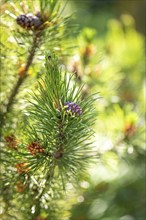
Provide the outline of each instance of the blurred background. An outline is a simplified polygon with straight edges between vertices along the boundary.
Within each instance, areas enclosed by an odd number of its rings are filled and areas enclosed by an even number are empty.
[[[144,0],[89,0],[81,0],[77,1],[75,0],[71,0],[70,2],[69,0],[70,8],[71,10],[75,10],[76,11],[77,19],[80,24],[81,27],[88,26],[98,28],[101,34],[102,33],[107,30],[106,29],[107,23],[109,19],[114,18],[119,19],[122,13],[123,14],[129,14],[134,18],[136,25],[136,30],[140,31],[140,32],[145,34],[145,10],[146,4]]]
[[[96,132],[96,139],[95,141],[96,149],[99,154],[99,162],[93,167],[89,171],[88,175],[79,184],[80,186],[74,200],[71,199],[73,205],[71,209],[70,220],[144,220],[146,217],[145,206],[146,189],[145,174],[146,169],[145,164],[145,144],[144,140],[145,120],[144,87],[145,81],[144,77],[145,69],[145,40],[146,2],[142,0],[89,0],[75,1],[71,0],[68,5],[68,11],[75,12],[75,23],[79,24],[79,34],[74,38],[78,47],[75,51],[73,56],[69,62],[69,67],[72,71],[76,71],[80,80],[86,84],[85,94],[92,93],[98,91],[101,97],[96,104],[98,114],[96,124],[94,128]]]

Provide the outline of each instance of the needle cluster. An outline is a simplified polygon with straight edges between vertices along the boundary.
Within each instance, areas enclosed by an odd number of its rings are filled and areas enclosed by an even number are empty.
[[[28,158],[27,160],[30,172],[38,172],[41,170],[52,178],[56,176],[61,178],[62,182],[64,183],[77,175],[79,171],[84,171],[87,167],[89,159],[93,158],[94,154],[92,147],[92,143],[91,139],[94,133],[91,128],[94,122],[94,114],[93,99],[91,96],[85,100],[82,99],[82,90],[83,86],[78,86],[73,75],[66,74],[68,73],[62,70],[59,61],[54,54],[50,57],[46,56],[46,73],[39,82],[39,88],[37,92],[33,94],[33,100],[27,114],[28,115],[27,137],[26,149],[28,154]]]

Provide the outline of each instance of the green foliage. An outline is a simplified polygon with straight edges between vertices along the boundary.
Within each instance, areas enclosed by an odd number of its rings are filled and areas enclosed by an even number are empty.
[[[54,175],[63,181],[63,184],[71,178],[76,176],[78,170],[82,170],[86,169],[88,162],[88,158],[93,158],[94,154],[90,145],[92,143],[90,139],[93,133],[89,126],[93,125],[94,119],[94,112],[93,101],[91,97],[85,100],[81,100],[82,87],[77,85],[73,80],[73,76],[69,76],[67,80],[67,73],[63,74],[59,66],[57,58],[52,55],[50,59],[46,55],[46,72],[44,78],[39,82],[38,92],[33,95],[32,103],[28,112],[27,111],[28,119],[28,127],[26,124],[26,131],[27,145],[37,141],[44,149],[44,154],[37,155],[36,157],[28,155],[28,161],[31,174],[37,171],[39,173],[43,171],[45,175],[53,177]],[[82,108],[82,115],[78,116],[68,114],[65,109],[64,105],[67,101],[77,103]],[[26,145],[26,153],[28,151]]]
[[[76,70],[81,79],[86,85],[86,95],[98,89],[102,98],[101,98],[97,108],[99,112],[97,122],[95,125],[96,134],[97,139],[95,143],[100,159],[98,166],[89,170],[90,178],[85,180],[87,187],[85,191],[81,181],[81,186],[78,192],[75,196],[77,202],[73,205],[71,219],[96,219],[144,219],[145,213],[144,203],[145,199],[144,185],[145,147],[144,104],[143,95],[144,73],[145,69],[144,65],[144,37],[135,30],[133,17],[124,14],[119,21],[113,19],[109,21],[107,31],[105,35],[101,37],[97,34],[95,29],[85,28],[80,34],[77,40],[79,46],[76,50],[76,54],[73,58],[73,62],[69,61],[69,65],[72,70]],[[139,198],[140,204],[135,197]],[[138,193],[140,189],[142,193]]]
[[[26,105],[23,100],[23,96],[28,97],[28,90],[31,89],[35,80],[41,76],[42,63],[44,58],[44,51],[50,51],[54,50],[63,60],[73,46],[71,42],[71,35],[74,31],[71,22],[71,16],[62,16],[63,9],[59,1],[53,1],[45,0],[41,1],[37,1],[25,1],[21,2],[17,1],[11,1],[7,3],[2,3],[1,13],[2,11],[1,20],[1,34],[2,32],[1,41],[1,66],[3,70],[1,74],[1,94],[0,94],[2,105],[1,109],[0,116],[2,122],[2,126],[5,130],[5,132],[10,133],[14,129],[11,127],[17,127],[21,123],[22,111]],[[34,15],[39,13],[42,24],[37,29],[33,29],[29,30],[18,25],[16,21],[17,16],[24,14],[32,13]],[[48,6],[43,10],[41,11],[40,3],[42,7]],[[3,124],[4,120],[9,120],[9,123],[4,123]],[[6,75],[9,80],[5,81]],[[19,121],[18,119],[18,115],[20,115]],[[17,121],[13,119],[17,117]]]
[[[23,194],[19,196],[19,199],[25,201],[24,216],[32,212],[32,217],[36,217],[48,207],[47,203],[53,204],[49,208],[50,212],[48,217],[52,219],[58,219],[55,212],[58,212],[58,208],[56,200],[63,197],[63,189],[65,190],[68,183],[77,184],[79,173],[81,174],[87,170],[88,164],[90,161],[94,161],[96,154],[93,149],[92,145],[94,133],[90,127],[95,122],[95,113],[93,104],[94,100],[91,96],[83,100],[82,97],[82,92],[83,86],[79,86],[77,82],[75,82],[74,75],[67,74],[67,72],[62,70],[59,60],[53,55],[46,55],[46,64],[45,66],[46,72],[39,80],[37,91],[32,94],[30,105],[28,102],[28,109],[26,113],[25,122],[23,132],[21,130],[21,138],[16,148],[14,136],[10,136],[6,138],[6,141],[9,145],[10,149],[2,149],[3,166],[4,174],[2,184],[2,188],[9,185],[14,191],[9,191],[10,195],[18,192]],[[79,105],[82,111],[82,115],[76,115],[71,112],[66,111],[65,103],[68,101]],[[17,200],[9,197],[6,200],[10,199],[16,205],[15,209],[18,209]],[[12,175],[7,174],[10,169]],[[7,193],[10,187],[6,187],[6,191]],[[53,208],[56,202],[55,211]],[[9,214],[9,208],[6,212]],[[32,196],[32,201],[29,200]]]
[[[144,65],[144,37],[136,31],[133,17],[123,14],[119,20],[110,19],[107,24],[107,28],[103,25],[108,16],[106,12],[98,13],[93,19],[89,16],[81,18],[87,21],[93,20],[91,26],[96,26],[100,23],[99,28],[104,29],[104,34],[86,26],[74,39],[71,16],[63,17],[63,12],[65,1],[48,0],[28,1],[12,1],[4,1],[1,5],[1,26],[2,30],[1,45],[1,99],[2,103],[1,114],[4,118],[1,142],[1,218],[5,220],[9,219],[48,220],[129,220],[145,220],[145,139],[144,116],[145,112],[143,99],[145,66]],[[42,23],[38,29],[31,29],[23,28],[16,23],[16,17],[22,14],[32,13],[34,16],[39,11],[41,15]],[[69,111],[67,102],[73,103],[81,108],[83,114],[77,115]],[[92,94],[98,91],[101,97],[97,102]],[[44,66],[44,55],[46,51],[46,63]],[[65,57],[66,53],[72,56]],[[79,46],[73,48],[73,44]],[[72,11],[72,0],[70,6]]]

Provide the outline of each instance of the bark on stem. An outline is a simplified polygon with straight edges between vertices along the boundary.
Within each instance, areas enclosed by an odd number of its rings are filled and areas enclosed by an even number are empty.
[[[38,42],[39,36],[39,32],[37,33],[35,33],[32,46],[30,50],[29,55],[28,55],[25,68],[23,72],[23,75],[20,75],[15,86],[13,88],[9,97],[8,102],[6,106],[5,112],[2,114],[1,121],[1,129],[4,126],[7,113],[9,113],[13,104],[14,99],[17,94],[20,87],[23,83],[27,77],[28,76],[27,73],[29,69],[29,68],[31,65],[34,57]]]

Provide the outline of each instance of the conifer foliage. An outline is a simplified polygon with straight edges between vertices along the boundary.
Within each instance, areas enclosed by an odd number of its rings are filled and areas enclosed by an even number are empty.
[[[83,174],[88,166],[96,157],[92,144],[94,133],[91,128],[95,120],[94,100],[91,96],[83,100],[82,97],[82,92],[83,86],[79,86],[74,77],[63,70],[59,60],[53,53],[50,58],[46,55],[45,73],[39,80],[37,90],[33,93],[26,111],[26,115],[21,140],[17,141],[16,140],[15,136],[6,137],[5,139],[8,146],[11,151],[3,150],[2,151],[4,166],[7,166],[8,173],[4,173],[3,182],[4,191],[3,194],[13,195],[19,193],[19,202],[12,198],[10,202],[14,203],[17,206],[11,211],[15,217],[15,210],[17,210],[20,202],[20,206],[24,201],[22,219],[28,218],[28,214],[30,215],[30,219],[37,219],[43,210],[47,208],[47,219],[58,219],[58,207],[56,200],[63,198],[64,191],[68,183],[77,184],[77,179],[79,174]],[[20,217],[20,213],[18,211],[18,220]],[[12,175],[10,175],[10,169]]]
[[[64,56],[67,52],[66,48],[71,48],[71,44],[72,43],[68,44],[70,38],[70,34],[69,34],[72,29],[70,19],[71,16],[62,17],[63,8],[62,4],[57,0],[50,1],[50,0],[27,1],[19,2],[17,0],[15,5],[13,1],[2,5],[2,12],[1,21],[3,33],[2,34],[2,38],[1,51],[7,55],[3,57],[1,65],[4,66],[4,73],[6,70],[8,78],[12,79],[9,83],[9,80],[6,85],[3,81],[4,76],[2,74],[2,90],[5,90],[5,95],[3,94],[1,98],[2,102],[2,108],[0,113],[1,123],[1,129],[6,127],[6,121],[9,113],[11,113],[17,95],[21,89],[22,86],[30,76],[33,70],[30,68],[37,66],[41,58],[44,54],[44,50],[55,50],[57,54]],[[12,63],[14,65],[14,69],[11,66],[7,69],[6,67],[9,62],[9,58],[13,60],[13,57],[16,57]],[[11,25],[9,25],[9,19],[12,21]],[[8,37],[6,45],[5,38]],[[37,70],[35,74],[37,77]]]
[[[29,151],[27,158],[29,170],[32,173],[39,172],[40,167],[48,175],[52,177],[57,175],[61,180],[64,188],[64,184],[73,178],[78,174],[78,170],[84,170],[88,163],[89,158],[94,156],[94,153],[90,144],[93,133],[90,127],[93,124],[95,115],[93,103],[93,98],[89,98],[85,100],[82,100],[82,87],[77,85],[77,84],[73,79],[73,77],[62,71],[57,58],[54,54],[50,60],[46,55],[46,72],[44,77],[39,81],[39,93],[34,93],[31,104],[27,113],[28,117],[26,129],[27,139],[26,153]]]
[[[75,77],[62,68],[63,58],[65,54],[69,52],[68,44],[72,26],[70,22],[70,16],[63,17],[60,1],[56,0],[39,0],[37,1],[28,1],[18,2],[12,1],[2,5],[2,9],[3,13],[2,18],[3,38],[7,37],[7,31],[10,36],[7,41],[3,41],[2,48],[3,57],[2,62],[3,73],[2,82],[2,90],[6,92],[1,94],[2,102],[2,107],[0,112],[2,133],[1,144],[1,160],[2,182],[1,187],[2,191],[0,199],[2,203],[2,219],[21,219],[36,220],[40,219],[53,220],[60,220],[63,207],[60,208],[59,201],[64,198],[68,182],[75,186],[79,175],[83,173],[96,156],[92,145],[94,133],[91,128],[95,120],[94,99],[91,95],[83,99],[82,90],[84,86],[77,82]],[[7,28],[7,21],[13,21],[11,27]],[[27,90],[31,91],[31,97],[27,94]],[[8,80],[4,81],[6,71]],[[42,73],[37,75],[38,70]],[[70,42],[69,47],[72,47]]]

